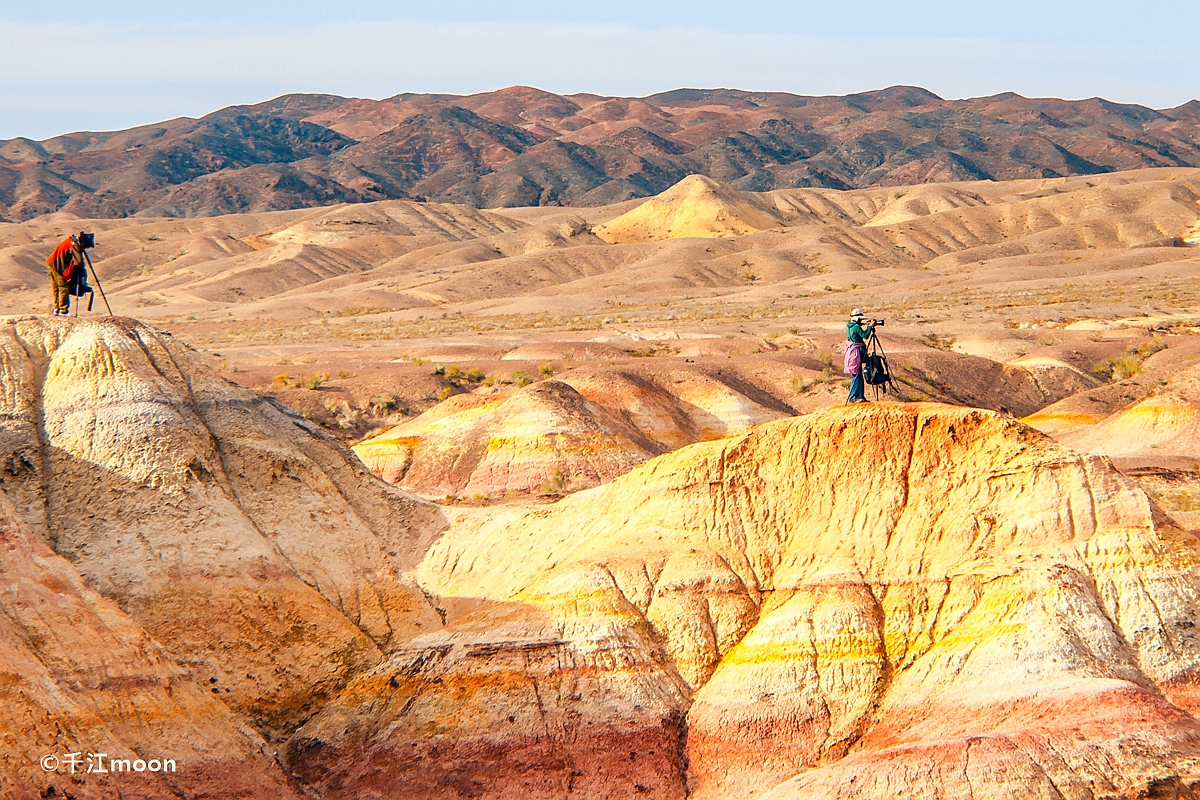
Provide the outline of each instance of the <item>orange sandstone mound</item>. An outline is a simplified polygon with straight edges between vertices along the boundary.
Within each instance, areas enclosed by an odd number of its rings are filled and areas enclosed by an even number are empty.
[[[656,381],[628,370],[575,370],[561,377],[496,395],[460,395],[443,402],[411,422],[393,428],[356,446],[354,451],[373,472],[389,482],[426,496],[526,493],[558,494],[604,483],[652,457],[691,442],[720,438],[782,416],[785,411],[761,404],[724,381],[701,370],[674,369],[670,381]]]
[[[1200,778],[1197,615],[1200,611],[1200,542],[1179,528],[1103,458],[1077,455],[1020,423],[989,412],[920,404],[838,409],[766,424],[736,438],[693,445],[651,460],[606,485],[572,495],[550,507],[460,510],[417,569],[421,584],[447,613],[447,628],[417,637],[350,685],[299,731],[288,750],[294,773],[322,797],[751,797],[1137,797],[1187,794]]]

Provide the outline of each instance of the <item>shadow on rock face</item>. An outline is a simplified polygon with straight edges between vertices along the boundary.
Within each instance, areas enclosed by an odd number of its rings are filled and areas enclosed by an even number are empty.
[[[197,355],[167,335],[130,321],[94,323],[23,318],[7,321],[0,334],[6,392],[0,436],[10,455],[0,486],[30,526],[100,592],[149,633],[178,664],[268,737],[288,734],[359,673],[416,634],[441,627],[440,614],[406,573],[445,524],[438,509],[374,480],[345,446],[293,413],[222,380],[201,365]]]

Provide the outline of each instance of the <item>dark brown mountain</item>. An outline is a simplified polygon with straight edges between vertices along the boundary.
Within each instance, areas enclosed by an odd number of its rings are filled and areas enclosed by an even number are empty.
[[[612,98],[585,94],[561,96],[525,86],[469,96],[403,94],[380,101],[321,95],[289,95],[256,105],[227,108],[199,119],[180,119],[118,132],[69,134],[38,142],[22,139],[0,141],[0,218],[17,222],[60,210],[83,217],[194,216],[274,210],[392,198],[424,199],[486,207],[529,205],[600,205],[659,193],[688,174],[700,173],[749,191],[801,187],[855,188],[958,180],[1054,177],[1149,167],[1200,165],[1200,102],[1163,110],[1096,100],[1029,99],[1013,94],[948,101],[917,87],[900,87],[839,97],[807,97],[783,93],[682,89],[642,98]]]

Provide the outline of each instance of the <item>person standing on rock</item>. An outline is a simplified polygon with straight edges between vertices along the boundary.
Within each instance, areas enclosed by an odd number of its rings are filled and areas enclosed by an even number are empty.
[[[70,283],[77,270],[86,269],[84,251],[94,246],[94,235],[83,232],[69,236],[61,242],[46,261],[52,285],[54,316],[65,316],[69,314],[70,293]]]
[[[867,353],[867,343],[873,333],[873,327],[870,323],[865,324],[862,309],[854,308],[847,326],[847,341],[844,348],[844,372],[852,376],[847,403],[866,402],[863,369]]]

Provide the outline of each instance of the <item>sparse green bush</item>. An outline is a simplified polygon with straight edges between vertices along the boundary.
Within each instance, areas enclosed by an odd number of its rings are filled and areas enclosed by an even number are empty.
[[[552,377],[555,373],[553,365],[548,360],[539,366],[539,373],[546,378]]]
[[[1132,348],[1116,359],[1110,358],[1092,365],[1092,372],[1104,380],[1123,380],[1134,376],[1142,372],[1144,359],[1168,347],[1161,337],[1155,337],[1152,341],[1140,343],[1136,348]]]
[[[296,382],[286,373],[276,374],[274,378],[274,386],[277,388],[291,389],[297,386]]]
[[[532,382],[525,371],[521,370],[515,370],[511,376],[511,382],[518,387],[523,387],[528,385]]]
[[[320,388],[325,381],[329,380],[329,373],[324,373],[318,374],[314,373],[305,375],[302,380],[302,385],[305,389],[312,390],[316,390]]]
[[[1115,360],[1112,371],[1112,376],[1118,380],[1122,380],[1134,376],[1142,371],[1142,362],[1134,355],[1128,354],[1122,356]]]
[[[454,392],[453,387],[447,386],[439,390],[436,397],[438,401],[443,401],[450,397]]]

